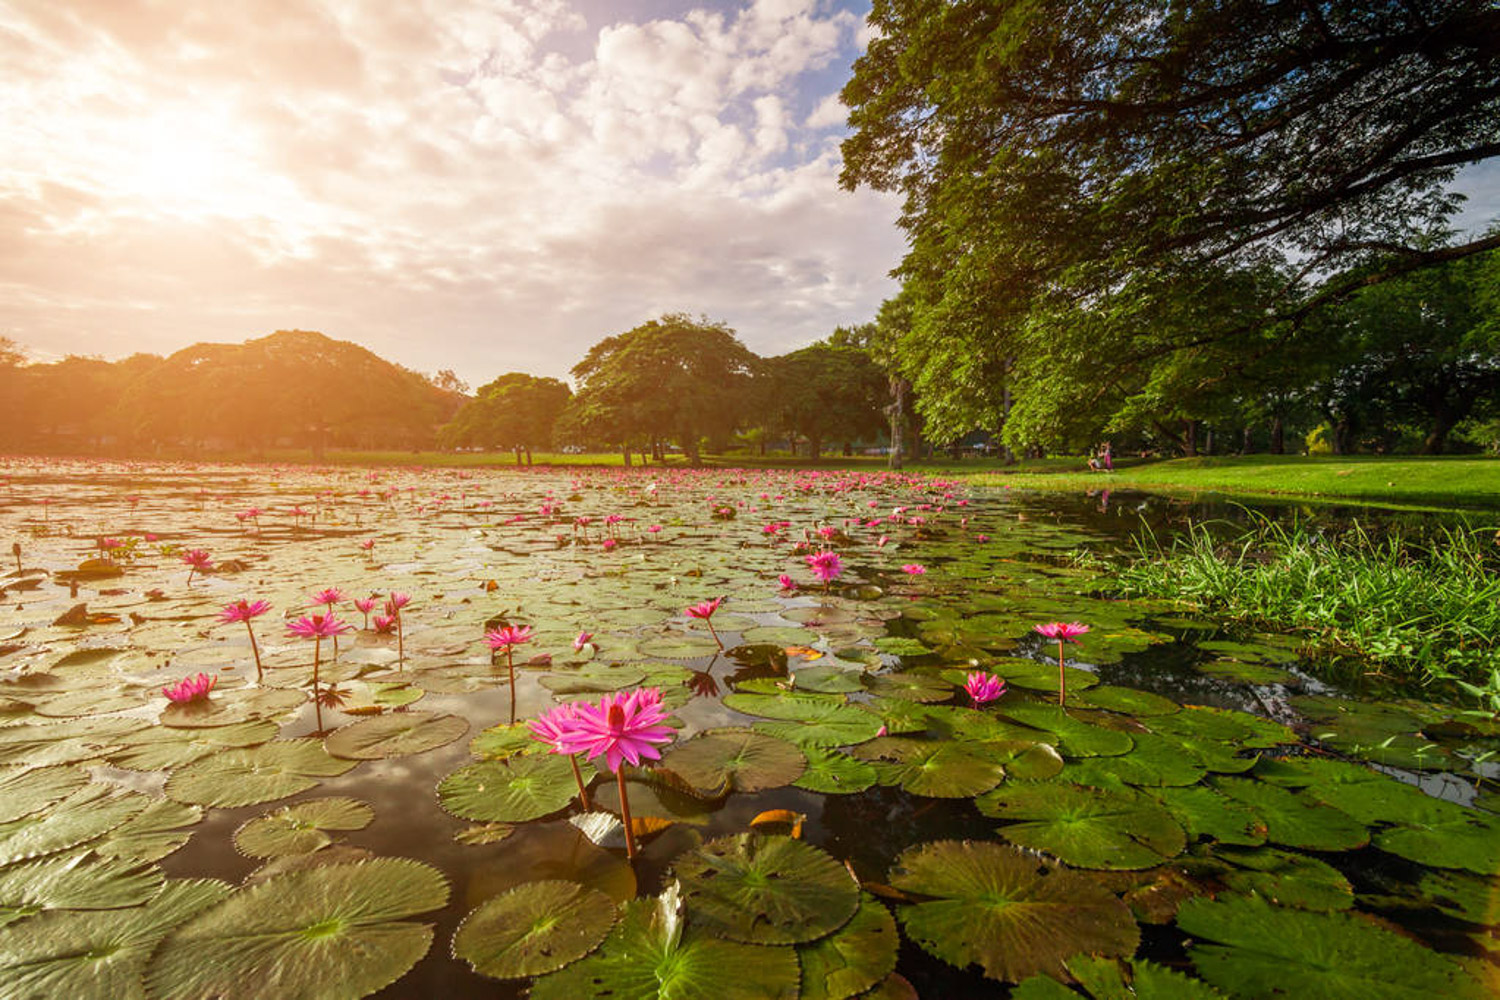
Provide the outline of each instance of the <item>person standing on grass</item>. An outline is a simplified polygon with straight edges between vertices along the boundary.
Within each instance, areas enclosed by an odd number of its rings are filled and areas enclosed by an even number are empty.
[[[1113,468],[1111,443],[1107,440],[1103,445],[1100,455],[1101,464],[1106,472],[1112,472]]]

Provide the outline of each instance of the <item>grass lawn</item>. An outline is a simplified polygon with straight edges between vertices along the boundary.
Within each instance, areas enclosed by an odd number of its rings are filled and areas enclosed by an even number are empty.
[[[1500,459],[1468,456],[1413,457],[1351,456],[1289,456],[1249,455],[1117,462],[1115,473],[1089,473],[1082,459],[1071,460],[1072,471],[1060,470],[1055,459],[1042,464],[1020,463],[1007,469],[978,472],[965,476],[975,483],[1041,490],[1070,491],[1105,487],[1175,493],[1209,492],[1245,496],[1296,496],[1410,506],[1500,508]]]

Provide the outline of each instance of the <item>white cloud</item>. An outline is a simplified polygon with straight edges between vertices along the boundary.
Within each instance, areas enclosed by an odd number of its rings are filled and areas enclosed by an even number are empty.
[[[887,274],[903,250],[893,198],[837,188],[838,158],[825,130],[843,121],[826,72],[853,59],[859,19],[821,3],[763,0],[732,10],[694,11],[676,19],[592,21],[559,0],[294,1],[205,9],[163,0],[99,0],[0,8],[0,62],[8,67],[7,105],[0,115],[0,331],[43,353],[169,351],[199,340],[237,340],[293,325],[360,342],[415,369],[453,368],[474,385],[512,368],[561,375],[599,338],[631,327],[664,308],[706,313],[734,325],[755,350],[783,351],[870,316],[894,287]],[[800,124],[791,108],[815,107]]]

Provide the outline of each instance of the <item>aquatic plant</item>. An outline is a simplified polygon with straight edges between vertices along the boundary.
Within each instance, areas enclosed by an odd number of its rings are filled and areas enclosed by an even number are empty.
[[[1059,692],[1058,701],[1059,705],[1066,704],[1066,687],[1064,649],[1067,642],[1078,643],[1077,637],[1090,631],[1089,626],[1076,622],[1069,623],[1053,622],[1034,626],[1033,630],[1046,637],[1056,639],[1058,643]]]
[[[964,687],[975,707],[997,699],[1005,693],[1006,688],[1005,681],[998,676],[981,671],[974,671],[967,674]]]
[[[384,609],[387,616],[394,624],[398,640],[398,667],[404,667],[404,624],[402,611],[411,601],[410,595],[399,591],[392,590],[385,600]]]
[[[511,722],[515,721],[516,701],[516,681],[513,660],[513,651],[515,646],[529,642],[533,637],[533,630],[528,626],[513,626],[507,625],[486,633],[484,639],[486,643],[492,651],[504,650],[509,675],[511,710]]]
[[[207,573],[213,569],[213,562],[208,551],[203,549],[191,549],[184,553],[181,558],[182,562],[190,567],[186,583],[190,585],[195,573]]]
[[[207,700],[217,681],[217,675],[199,673],[181,680],[178,684],[162,687],[162,693],[173,703],[183,703]]]
[[[577,717],[577,709],[575,703],[564,703],[553,708],[528,724],[528,728],[535,739],[549,747],[549,752],[567,756],[578,788],[580,805],[586,811],[591,808],[586,786],[579,769],[575,753],[563,750],[563,742],[571,731]]]
[[[726,599],[722,596],[701,602],[684,609],[686,614],[690,617],[704,621],[718,646],[722,650],[724,646],[712,623],[712,617]]]
[[[323,615],[304,616],[288,624],[287,628],[289,633],[300,638],[312,638],[315,643],[313,667],[313,697],[316,713],[318,729],[322,730],[321,700],[319,696],[321,641],[325,638],[334,638],[338,635],[352,631],[352,627],[330,612]]]
[[[822,581],[826,590],[832,581],[842,575],[844,567],[841,557],[835,551],[822,551],[806,556],[805,560],[811,572]]]
[[[224,607],[219,614],[219,620],[224,623],[243,622],[246,626],[254,659],[257,669],[257,681],[263,680],[263,670],[255,635],[250,623],[252,619],[266,613],[272,607],[269,602],[261,600],[250,602],[242,599]]]

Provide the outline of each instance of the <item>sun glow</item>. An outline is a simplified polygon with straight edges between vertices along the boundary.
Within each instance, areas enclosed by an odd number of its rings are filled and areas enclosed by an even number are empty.
[[[259,172],[246,137],[227,123],[162,115],[134,128],[121,146],[113,183],[120,194],[147,202],[152,210],[194,219],[210,216],[243,217],[272,214],[285,180]]]

